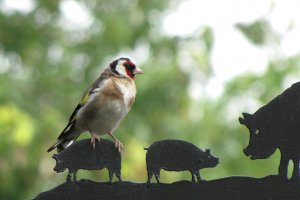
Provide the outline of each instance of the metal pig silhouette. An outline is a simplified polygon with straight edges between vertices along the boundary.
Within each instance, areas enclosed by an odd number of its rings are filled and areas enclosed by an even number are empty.
[[[272,100],[266,105],[257,110],[254,114],[243,113],[243,118],[239,117],[239,122],[247,127],[250,133],[250,138],[249,145],[244,150],[245,155],[250,157],[250,159],[263,159],[267,158],[273,154],[278,147],[281,153],[281,158],[279,168],[279,176],[285,179],[287,179],[289,161],[292,160],[294,164],[292,179],[298,180],[300,175],[299,172],[300,146],[300,82],[297,82],[278,96]]]
[[[56,161],[56,165],[54,169],[57,172],[62,172],[68,168],[69,172],[67,180],[71,180],[71,176],[73,173],[73,181],[76,181],[76,174],[79,169],[92,170],[99,170],[105,168],[107,168],[109,172],[109,180],[111,183],[114,173],[117,177],[119,182],[122,182],[121,175],[121,156],[117,149],[116,150],[115,145],[112,141],[101,139],[99,143],[98,141],[94,149],[90,144],[90,139],[85,139],[76,142],[72,145],[59,153],[54,155],[53,157]]]
[[[185,141],[177,140],[161,140],[153,143],[149,148],[145,148],[147,151],[146,160],[148,175],[147,183],[150,183],[153,175],[154,174],[157,182],[160,183],[160,170],[163,169],[167,171],[183,171],[187,170],[191,172],[192,177],[192,181],[195,182],[195,175],[197,178],[198,183],[201,179],[199,171],[200,169],[205,168],[215,167],[218,163],[219,159],[215,157],[210,154],[210,150],[203,151],[196,146],[191,143]]]

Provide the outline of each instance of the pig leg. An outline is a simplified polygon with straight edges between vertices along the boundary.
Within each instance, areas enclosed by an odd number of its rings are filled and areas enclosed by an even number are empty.
[[[77,172],[76,170],[73,174],[73,182],[77,182]]]
[[[155,172],[154,173],[157,183],[160,183],[160,170],[159,170]]]
[[[121,175],[120,171],[116,172],[115,170],[116,177],[117,176],[119,184],[120,183],[122,183]]]
[[[193,171],[190,171],[192,176],[192,180],[190,181],[195,182],[195,178],[194,173]]]
[[[148,176],[147,183],[151,183],[151,179],[153,175],[153,174],[152,170],[150,173],[148,169],[148,174],[147,172]]]
[[[110,169],[108,169],[109,173],[109,183],[112,183],[113,173],[114,172]]]
[[[200,182],[201,180],[200,172],[199,171],[195,171],[197,172],[195,173],[197,177],[197,182]]]
[[[297,158],[293,158],[294,167],[292,177],[293,180],[300,180],[299,165],[299,159]]]
[[[70,171],[67,176],[66,182],[67,181],[71,181],[72,177]]]
[[[115,143],[115,147],[118,148],[118,151],[121,152],[123,148],[123,144],[110,132],[107,132],[108,136],[109,135],[114,139]]]
[[[279,169],[279,176],[282,178],[287,179],[288,168],[288,164],[289,160],[281,151],[281,157]]]

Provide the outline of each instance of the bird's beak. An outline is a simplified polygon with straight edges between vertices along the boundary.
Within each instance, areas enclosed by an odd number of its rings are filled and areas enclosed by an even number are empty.
[[[133,71],[134,76],[135,75],[140,74],[144,74],[143,70],[139,69],[141,68],[136,67]]]

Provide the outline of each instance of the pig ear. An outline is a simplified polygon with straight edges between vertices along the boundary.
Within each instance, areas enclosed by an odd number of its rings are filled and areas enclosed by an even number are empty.
[[[244,113],[246,112],[242,113],[243,116],[246,121],[247,121],[251,119],[253,115],[248,113]]]
[[[242,113],[242,114],[244,118],[240,117],[239,116],[239,120],[240,124],[245,125],[247,125],[247,122],[252,118],[252,114],[246,113]]]
[[[54,158],[56,161],[57,159],[57,154],[55,154],[51,157]]]

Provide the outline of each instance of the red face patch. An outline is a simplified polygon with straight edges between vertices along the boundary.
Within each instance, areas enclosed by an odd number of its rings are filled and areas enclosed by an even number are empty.
[[[134,63],[129,60],[130,61],[128,61],[125,63],[124,64],[125,69],[128,76],[132,79],[134,79],[135,75],[134,73],[133,75],[133,72],[136,67]]]
[[[129,60],[128,62],[127,60],[128,65],[136,67],[135,66],[135,64]]]
[[[131,72],[133,71],[131,71],[127,68],[125,68],[127,75],[132,79],[134,79],[135,75]]]

